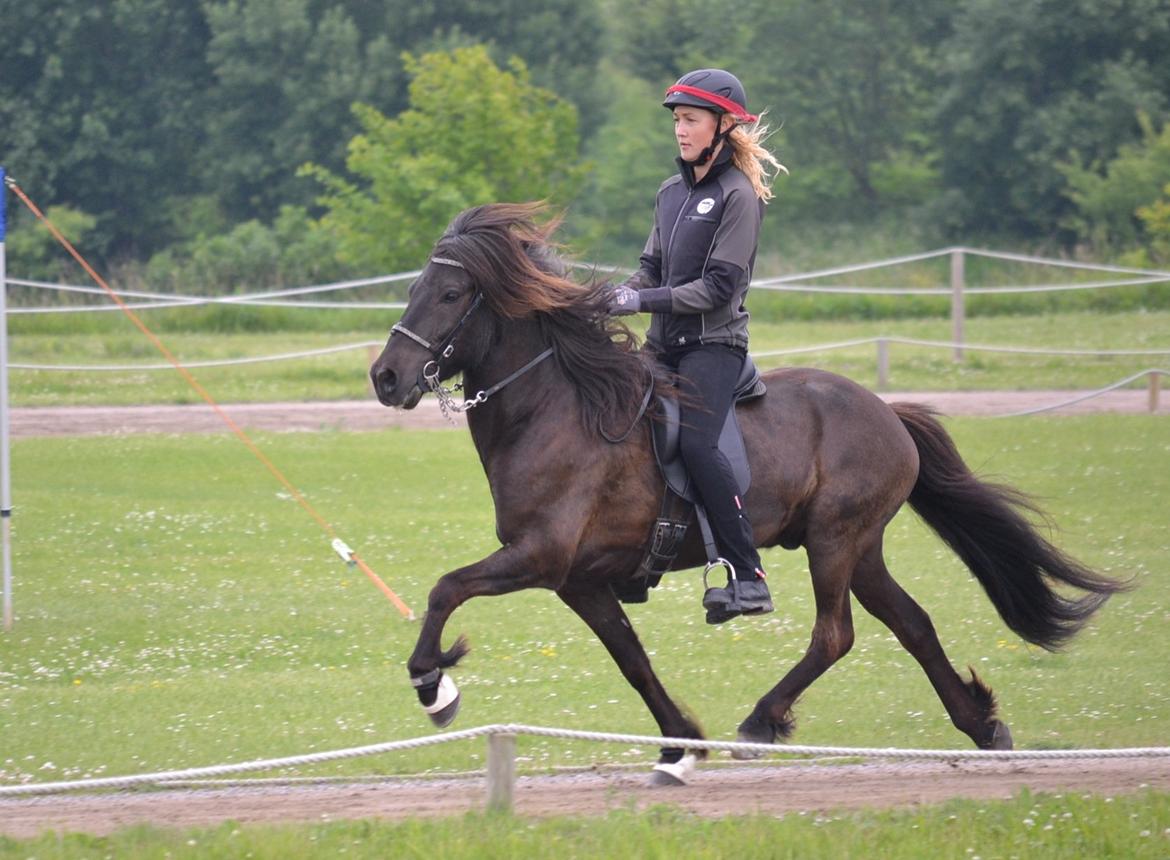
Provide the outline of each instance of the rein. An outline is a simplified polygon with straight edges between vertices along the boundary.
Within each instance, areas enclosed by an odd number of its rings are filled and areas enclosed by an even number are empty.
[[[391,326],[391,337],[397,333],[402,334],[420,345],[432,355],[432,359],[424,365],[421,375],[426,384],[438,397],[441,411],[446,418],[453,421],[449,413],[463,413],[485,402],[491,397],[554,354],[554,348],[550,347],[493,386],[478,392],[469,400],[457,401],[453,394],[463,389],[461,383],[449,389],[442,385],[440,361],[450,357],[454,350],[454,339],[483,301],[483,293],[477,292],[471,305],[459,321],[440,343],[434,345],[399,322]],[[466,269],[462,263],[454,259],[442,257],[431,257],[432,263]]]

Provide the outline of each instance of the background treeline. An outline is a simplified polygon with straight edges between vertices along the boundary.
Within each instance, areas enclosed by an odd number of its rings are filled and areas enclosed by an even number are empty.
[[[416,266],[446,220],[463,206],[490,200],[544,197],[567,210],[565,235],[584,258],[633,264],[649,224],[654,190],[674,166],[669,116],[657,105],[666,86],[689,68],[723,64],[745,80],[752,109],[768,108],[773,147],[789,169],[766,221],[762,266],[796,268],[832,248],[856,260],[874,250],[914,250],[953,240],[1085,255],[1145,266],[1170,266],[1170,4],[1164,0],[653,0],[628,5],[614,0],[137,0],[27,2],[0,0],[0,162],[88,252],[123,278],[159,289],[217,290],[308,282]],[[48,239],[13,205],[9,252],[12,275],[52,277],[67,272]]]

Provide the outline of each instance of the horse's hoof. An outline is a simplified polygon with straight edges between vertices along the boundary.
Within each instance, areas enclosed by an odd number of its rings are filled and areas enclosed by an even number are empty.
[[[1010,750],[1014,749],[1012,736],[1009,728],[1006,723],[996,720],[990,743],[987,749],[996,750]]]
[[[771,745],[775,739],[775,732],[770,728],[748,720],[739,727],[736,739],[738,743],[765,744]],[[765,754],[759,751],[733,750],[731,754],[733,759],[744,761],[759,759]]]
[[[453,722],[459,710],[461,695],[449,675],[443,675],[438,686],[435,701],[424,708],[433,724],[439,728],[445,728]]]
[[[689,777],[695,769],[696,759],[695,754],[688,753],[676,763],[666,763],[660,762],[655,765],[649,781],[650,787],[674,787],[686,785]]]

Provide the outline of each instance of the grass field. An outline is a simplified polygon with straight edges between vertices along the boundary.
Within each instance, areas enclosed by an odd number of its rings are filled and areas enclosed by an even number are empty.
[[[138,827],[107,837],[49,834],[32,840],[0,840],[0,860],[69,860],[80,857],[155,858],[247,858],[279,860],[345,857],[445,858],[451,860],[602,858],[735,858],[777,860],[819,858],[882,858],[886,860],[978,860],[982,858],[1092,858],[1096,860],[1139,860],[1165,857],[1170,843],[1170,794],[1142,792],[1117,798],[1023,794],[1008,802],[961,801],[909,810],[790,815],[783,818],[739,817],[710,821],[664,809],[614,812],[602,819],[525,820],[495,815],[397,823],[366,821],[280,826],[241,826],[230,822],[213,829],[182,831]]]
[[[1043,315],[975,317],[967,321],[966,342],[977,345],[1090,350],[1167,350],[1164,356],[1081,357],[969,351],[963,364],[953,362],[950,349],[904,345],[890,346],[890,387],[900,390],[1084,389],[1102,387],[1150,367],[1170,368],[1170,310],[1111,314],[1057,313]],[[358,399],[370,396],[364,374],[373,354],[367,347],[326,356],[194,371],[202,383],[222,402]],[[162,371],[43,371],[14,369],[11,374],[12,403],[17,406],[77,405],[197,402],[198,396],[169,368]],[[126,322],[107,319],[100,329],[78,331],[15,327],[10,341],[13,363],[81,366],[166,364],[151,344]],[[184,363],[283,354],[349,344],[382,343],[393,319],[372,313],[368,325],[335,331],[255,331],[216,333],[162,331],[163,340]],[[951,323],[945,318],[752,322],[752,348],[756,353],[887,336],[946,342],[951,339]],[[788,356],[759,358],[760,366],[805,365],[834,370],[870,387],[877,385],[875,344]]]
[[[431,726],[415,702],[403,668],[417,633],[359,573],[340,564],[321,531],[233,438],[226,436],[23,439],[14,445],[15,630],[0,638],[0,782],[9,783],[149,771],[302,753],[430,734]],[[971,465],[1037,495],[1062,529],[1056,542],[1102,571],[1136,578],[1138,590],[1116,597],[1066,653],[1051,655],[1026,646],[1007,632],[965,569],[911,514],[901,514],[888,531],[887,554],[895,575],[930,612],[954,663],[974,666],[992,685],[1021,748],[1110,747],[1165,744],[1170,706],[1164,655],[1170,648],[1170,526],[1164,513],[1170,493],[1170,426],[1154,417],[1112,415],[1082,418],[951,421],[950,426]],[[262,446],[349,542],[419,612],[436,576],[495,548],[491,500],[467,434],[391,431],[367,434],[291,434],[260,437]],[[448,636],[467,631],[475,650],[455,674],[465,697],[458,728],[509,721],[653,735],[656,726],[593,637],[551,594],[536,591],[471,602],[455,614]],[[669,691],[692,709],[713,737],[729,739],[754,702],[804,650],[813,613],[804,555],[774,550],[767,557],[778,611],[769,617],[711,627],[704,625],[697,574],[673,574],[631,616]],[[809,691],[797,708],[799,743],[964,748],[921,672],[886,630],[859,612],[855,650]],[[474,768],[483,764],[483,742],[467,742],[319,767],[315,773],[381,773]],[[651,760],[655,751],[521,738],[521,768]]]

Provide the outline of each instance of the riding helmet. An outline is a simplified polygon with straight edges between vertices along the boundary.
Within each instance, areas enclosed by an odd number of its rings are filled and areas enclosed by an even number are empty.
[[[747,111],[745,89],[737,77],[723,69],[702,69],[687,73],[668,89],[663,106],[669,109],[683,105],[697,107],[712,111],[717,114],[730,113],[739,123],[755,122],[759,118]]]

